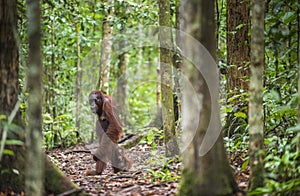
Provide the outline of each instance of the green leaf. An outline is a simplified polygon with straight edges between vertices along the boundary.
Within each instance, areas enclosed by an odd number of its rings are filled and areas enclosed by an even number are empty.
[[[56,117],[55,120],[62,119],[70,118],[70,115],[60,115]]]
[[[235,118],[236,117],[240,117],[244,119],[248,118],[247,117],[247,115],[245,113],[241,112],[238,112],[234,113]]]
[[[300,132],[300,124],[297,124],[296,126],[288,128],[287,131],[289,133],[295,133]]]
[[[296,20],[297,19],[297,15],[296,12],[292,11],[288,12],[286,12],[284,16],[282,18],[282,22],[286,24],[291,23],[291,22]]]
[[[241,171],[245,171],[246,167],[247,168],[249,161],[249,159],[248,159],[244,161],[241,167]]]
[[[155,150],[156,148],[156,143],[154,142],[152,142],[151,147],[152,150]]]
[[[43,115],[43,123],[45,124],[49,124],[53,123],[53,120],[50,114],[48,113],[44,114]]]
[[[0,174],[6,174],[10,172],[10,170],[8,169],[3,168],[0,172]]]
[[[236,30],[238,30],[244,27],[246,25],[244,24],[240,24],[236,26]]]
[[[279,91],[277,91],[273,89],[270,91],[270,95],[272,96],[271,99],[275,99],[276,101],[280,101],[280,96],[278,92]]]
[[[151,144],[154,139],[154,134],[148,134],[147,137],[148,144]]]
[[[6,119],[6,115],[0,115],[0,120],[2,120]]]
[[[24,142],[19,140],[6,140],[5,144],[8,145],[19,145],[20,146],[24,145]]]
[[[12,150],[4,149],[3,154],[8,155],[14,156],[14,152]]]

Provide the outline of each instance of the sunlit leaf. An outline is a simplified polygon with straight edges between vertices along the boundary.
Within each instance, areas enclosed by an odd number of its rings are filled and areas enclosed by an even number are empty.
[[[238,112],[234,113],[235,118],[236,117],[240,117],[244,119],[248,118],[247,117],[247,115],[245,113],[241,112]]]

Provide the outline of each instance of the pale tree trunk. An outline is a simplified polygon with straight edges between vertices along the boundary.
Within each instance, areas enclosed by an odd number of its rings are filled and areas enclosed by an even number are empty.
[[[163,128],[162,127],[162,118],[161,95],[161,79],[160,64],[158,63],[156,67],[156,111],[155,115],[152,119],[150,123],[146,126],[151,127],[157,127],[159,129]],[[149,66],[150,68],[151,61],[150,56],[150,52],[148,49],[149,57]]]
[[[171,36],[171,32],[170,28],[162,28],[171,26],[170,11],[170,0],[159,0],[159,24],[161,28],[159,32],[160,50],[160,62],[161,84],[162,111],[163,126],[164,132],[164,141],[166,148],[166,156],[171,156],[175,155],[179,153],[178,146],[176,138],[175,130],[174,107],[173,96],[172,73],[172,53],[171,51],[172,47]]]
[[[40,9],[39,0],[31,0],[27,1],[28,5],[27,11],[28,19],[28,35],[29,51],[28,70],[27,74],[28,98],[28,109],[27,111],[28,123],[26,131],[26,145],[27,149],[26,158],[26,170],[25,193],[28,195],[43,195],[44,165],[44,158],[42,149],[42,79],[42,72],[41,45],[41,34],[40,13]]]
[[[50,80],[49,95],[49,99],[47,103],[47,107],[50,107],[50,114],[53,118],[56,117],[56,111],[55,107],[52,107],[54,103],[55,98],[55,94],[56,94],[54,90],[56,88],[55,83],[55,74],[56,60],[55,56],[56,52],[55,50],[56,46],[55,40],[56,42],[56,36],[55,29],[56,22],[55,17],[53,17],[51,33],[52,33],[51,40],[51,51],[52,49],[51,57],[51,63],[50,68],[51,70],[49,71],[50,75]],[[53,126],[51,123],[51,131],[53,131]]]
[[[160,64],[157,64],[156,71],[157,76],[156,79],[157,82],[155,83],[157,84],[156,89],[156,100],[157,112],[155,118],[155,123],[153,124],[156,124],[160,126],[162,123],[162,111],[161,94],[161,77]]]
[[[251,49],[252,53],[251,58],[251,65],[250,69],[251,73],[250,77],[249,98],[249,144],[249,159],[250,171],[249,190],[253,190],[259,187],[263,187],[264,183],[264,165],[263,158],[264,160],[263,139],[263,131],[264,127],[263,122],[263,111],[262,107],[263,97],[263,82],[264,60],[264,0],[253,0],[252,5],[252,20]]]
[[[54,94],[53,89],[55,89],[54,84],[54,78],[55,58],[55,46],[56,48],[55,39],[55,30],[56,20],[54,16],[51,22],[51,51],[52,51],[51,55],[45,56],[45,60],[48,62],[52,62],[48,64],[50,65],[45,66],[44,70],[45,74],[45,83],[49,85],[46,87],[44,87],[44,95],[43,95],[45,102],[45,112],[49,113],[52,117],[55,117],[55,112],[53,108],[52,109],[53,104]],[[52,124],[50,130],[53,131],[53,129]]]
[[[100,67],[100,72],[99,79],[97,87],[101,90],[106,93],[109,93],[109,85],[110,65],[111,58],[112,42],[112,28],[110,25],[113,15],[113,10],[111,6],[106,15],[105,14],[104,20],[102,24],[102,41],[101,46]],[[112,0],[108,0],[110,1],[107,1],[107,4],[112,5]]]
[[[138,41],[138,45],[137,60],[137,66],[138,68],[142,68],[143,66],[143,49],[144,51],[143,46],[143,44],[142,40],[140,40]],[[141,34],[142,32],[143,29],[140,27],[139,26],[138,33]],[[143,35],[139,35],[141,36]]]
[[[125,125],[129,125],[129,122],[127,114],[127,103],[126,105],[127,89],[126,91],[127,84],[126,71],[128,63],[128,58],[126,46],[127,43],[125,38],[122,37],[117,40],[118,48],[117,47],[118,58],[118,65],[116,77],[117,77],[117,90],[115,98],[117,103],[120,115],[121,122]],[[125,7],[121,1],[115,1],[114,4],[115,10],[115,14],[121,16],[122,16],[121,28],[119,28],[120,32],[124,31],[125,22],[122,22],[127,20],[126,12],[126,8]],[[138,57],[138,59],[143,57]]]
[[[214,5],[214,1],[200,0],[186,0],[182,2],[181,11],[183,19],[182,30],[192,37],[184,36],[182,41],[183,47],[183,56],[190,60],[193,65],[187,61],[184,61],[183,72],[190,83],[184,82],[183,93],[183,145],[188,145],[183,154],[183,164],[184,166],[181,185],[179,192],[180,195],[234,195],[237,187],[230,167],[225,152],[221,130],[220,113],[218,101],[219,97],[219,87],[217,67],[215,60],[216,45],[215,34]],[[191,137],[192,142],[187,144],[185,138]],[[205,47],[210,52],[206,53]],[[198,70],[192,67],[195,65]]]
[[[129,123],[127,117],[127,109],[126,98],[127,94],[126,89],[127,84],[126,75],[126,70],[128,62],[128,58],[127,53],[126,51],[123,51],[126,43],[125,44],[125,40],[121,40],[119,43],[119,52],[121,52],[122,53],[118,55],[119,62],[118,63],[118,74],[117,79],[118,77],[117,86],[117,92],[116,99],[118,107],[120,114],[121,121],[124,125],[128,125]]]
[[[81,43],[80,36],[80,30],[81,26],[80,23],[76,23],[75,25],[75,29],[77,37],[77,59],[76,66],[77,70],[76,79],[76,88],[75,92],[76,100],[76,127],[79,131],[80,129],[80,121],[81,107],[80,109],[81,92],[80,90],[82,86],[81,87],[82,79],[82,69],[81,56],[81,52],[80,41]],[[77,135],[78,138],[81,136]]]

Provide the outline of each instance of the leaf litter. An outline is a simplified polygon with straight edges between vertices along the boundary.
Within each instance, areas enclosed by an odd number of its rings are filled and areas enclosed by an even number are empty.
[[[85,173],[88,169],[95,169],[95,163],[88,149],[95,148],[96,143],[91,145],[85,144],[79,144],[67,149],[56,149],[47,153],[53,163],[59,167],[69,179],[85,190],[90,195],[107,195],[130,196],[138,196],[143,195],[147,196],[154,195],[176,195],[179,185],[182,167],[181,161],[175,158],[171,160],[163,158],[164,154],[163,148],[158,148],[154,150],[149,146],[145,144],[140,144],[133,147],[125,153],[135,162],[129,171],[116,173],[115,175],[109,162],[106,168],[101,175],[90,176],[86,176]],[[230,154],[229,157],[236,179],[241,195],[248,190],[247,189],[249,176],[249,167],[247,167],[242,170],[241,168],[245,160],[241,159],[242,155],[238,153],[234,154]]]

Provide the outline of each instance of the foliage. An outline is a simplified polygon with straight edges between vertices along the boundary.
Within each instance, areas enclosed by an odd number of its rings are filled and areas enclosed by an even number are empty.
[[[76,136],[79,134],[75,127],[73,126],[74,122],[70,115],[64,115],[56,116],[54,120],[49,114],[44,114],[43,118],[44,120],[43,126],[45,131],[44,132],[44,136],[45,144],[48,149],[51,149],[57,147],[67,147],[76,144],[82,140]],[[61,129],[65,131],[60,131]],[[57,145],[59,144],[60,146]]]
[[[265,48],[266,63],[264,77],[265,82],[264,97],[264,106],[265,138],[264,142],[266,151],[265,163],[266,177],[265,187],[253,191],[250,195],[276,194],[291,194],[295,190],[299,191],[299,185],[300,181],[299,174],[299,151],[297,152],[296,145],[298,140],[297,135],[299,131],[299,125],[297,125],[297,109],[298,105],[297,84],[297,72],[298,74],[297,59],[298,48],[297,39],[297,16],[299,5],[297,1],[271,1],[266,4],[267,10],[265,21],[266,28],[265,35]],[[239,122],[229,131],[230,126],[225,127],[225,138],[227,150],[232,153],[243,152],[244,162],[241,169],[245,169],[248,164],[248,154],[246,153],[248,148],[247,122],[243,114],[238,114],[233,111],[236,106],[222,106],[222,111],[232,116],[230,122],[234,121]],[[242,98],[242,93],[238,98],[241,104],[248,102]],[[225,48],[221,48],[218,54],[225,54]],[[225,37],[224,31],[220,31],[219,38]],[[222,27],[222,19],[221,21],[221,29]]]
[[[130,85],[132,82],[132,86],[133,88],[129,91],[128,98],[129,105],[130,111],[129,109],[131,124],[132,124],[143,127],[144,126],[156,115],[156,108],[152,106],[155,102],[155,92],[154,90],[156,86],[155,82],[141,80],[138,84],[133,84],[137,81],[128,81]],[[140,77],[144,77],[142,76],[137,76]]]
[[[297,136],[299,129],[295,129],[297,121],[297,109],[298,105],[297,90],[297,74],[299,67],[293,66],[297,63],[297,38],[298,40],[296,22],[299,5],[297,1],[275,1],[270,3],[268,8],[269,12],[266,16],[266,63],[267,63],[265,75],[266,87],[264,99],[265,103],[265,120],[266,132],[265,143],[267,151],[265,161],[266,175],[267,179],[265,188],[261,189],[261,193],[276,193],[285,194],[292,193],[296,188],[299,192],[299,185],[300,181],[299,176],[299,151],[296,150]]]
[[[20,141],[21,140],[15,139],[17,134],[18,136],[22,130],[20,126],[13,123],[11,123],[7,121],[7,117],[4,115],[0,115],[0,124],[1,132],[0,130],[1,135],[0,152],[0,156],[1,158],[3,154],[13,155],[14,154],[13,151],[3,148],[6,146],[4,145],[24,145],[24,142]]]
[[[111,6],[116,10],[111,23],[113,29],[114,39],[111,67],[111,77],[110,82],[112,95],[116,89],[118,64],[117,56],[122,52],[126,52],[128,56],[128,65],[126,73],[127,85],[127,101],[130,126],[126,129],[132,131],[140,130],[155,117],[157,111],[156,102],[157,75],[156,70],[158,52],[157,48],[143,46],[143,40],[134,40],[142,42],[140,47],[129,46],[121,51],[117,45],[123,34],[121,32],[137,26],[158,25],[158,9],[157,2],[152,0],[138,1],[133,0],[125,1],[116,1],[110,4],[105,1],[55,0],[42,1],[43,57],[43,64],[44,68],[43,79],[44,84],[43,105],[43,124],[44,146],[48,149],[59,147],[67,147],[81,141],[89,141],[94,138],[95,118],[89,108],[87,98],[89,92],[95,89],[99,72],[99,61],[103,17]],[[266,151],[265,166],[267,179],[265,188],[256,190],[250,194],[289,194],[299,186],[299,152],[296,151],[297,135],[300,129],[297,125],[297,106],[299,102],[297,91],[298,64],[297,59],[298,52],[297,19],[300,6],[296,0],[286,1],[275,0],[266,2],[267,8],[265,22],[265,56],[266,63],[264,77],[265,84],[264,95],[265,147]],[[243,92],[229,99],[240,104],[234,105],[223,105],[221,115],[230,117],[230,122],[224,125],[225,140],[228,153],[240,153],[245,163],[241,166],[242,170],[247,169],[248,130],[247,111],[242,112],[236,108],[244,108],[248,104],[247,92]],[[24,11],[26,6],[25,1],[18,0],[19,15],[20,55],[20,83],[22,87],[26,80],[24,74],[26,69],[24,56],[28,54],[27,41],[27,19]],[[226,0],[218,0],[218,48],[219,66],[226,70]],[[171,169],[168,160],[162,168],[147,171],[154,181],[166,181],[179,178],[174,174],[170,173]],[[162,140],[162,131],[157,129],[150,129],[141,143],[149,146],[156,151]],[[13,134],[16,129],[15,125],[5,123],[4,117],[0,116],[1,123],[9,129],[9,134]],[[26,94],[20,94],[22,101],[21,110],[24,114],[26,107]],[[12,139],[7,139],[4,145],[21,145],[20,141]],[[76,85],[77,75],[81,70],[82,72],[82,82],[80,86]],[[77,97],[80,101],[80,114],[76,116]],[[171,4],[174,24],[174,1]],[[77,61],[81,62],[82,70],[77,67]],[[223,75],[222,84],[226,84],[226,76]],[[13,155],[7,149],[0,152]],[[76,125],[76,118],[80,118],[80,125]],[[77,96],[76,92],[77,88],[81,91]],[[222,93],[226,93],[226,89],[222,89]],[[236,27],[241,28],[243,23]]]
[[[179,156],[172,157],[170,158],[166,158],[164,153],[163,142],[164,137],[163,130],[160,130],[156,128],[149,128],[151,129],[147,129],[147,133],[144,138],[140,141],[139,145],[145,146],[151,148],[151,155],[147,161],[149,165],[154,165],[157,167],[151,167],[144,169],[146,170],[148,179],[150,178],[152,182],[166,182],[175,181],[179,179],[180,179],[180,169],[181,171],[180,164],[181,160],[180,160]]]
[[[180,174],[175,172],[177,171],[178,173],[178,161],[179,161],[178,157],[174,157],[176,158],[170,158],[164,161],[163,166],[158,168],[153,169],[149,168],[146,169],[150,178],[151,178],[152,182],[166,182],[178,180],[180,178]]]
[[[140,144],[145,144],[151,146],[152,150],[156,150],[157,148],[157,146],[161,146],[163,142],[164,137],[163,130],[160,130],[156,128],[149,128],[151,129],[147,130],[147,134],[140,142]]]
[[[21,134],[19,133],[23,131],[20,126],[13,123],[8,122],[7,117],[4,115],[0,115],[0,139],[1,137],[0,146],[0,166],[1,170],[0,175],[1,176],[6,173],[12,172],[17,175],[20,173],[17,169],[12,169],[12,171],[2,166],[2,160],[3,156],[15,156],[15,154],[12,147],[17,146],[24,146],[24,142],[22,141],[17,137],[16,136]]]
[[[56,1],[50,0],[42,2],[43,60],[44,71],[43,78],[44,94],[43,98],[44,134],[44,140],[45,146],[49,149],[60,146],[66,147],[71,145],[82,139],[85,140],[93,139],[94,125],[94,118],[89,109],[86,98],[89,92],[96,88],[96,83],[99,71],[98,64],[98,60],[101,53],[99,45],[101,41],[102,24],[105,13],[113,6],[116,13],[113,17],[111,24],[115,36],[121,36],[120,31],[137,26],[141,21],[143,25],[152,25],[157,24],[157,17],[158,9],[151,0],[141,2],[133,1],[112,1],[112,3],[108,3],[104,1],[84,2],[76,0],[66,1],[62,0]],[[127,51],[129,59],[128,76],[128,97],[127,101],[129,109],[130,119],[130,123],[138,127],[142,127],[153,118],[154,109],[156,84],[148,81],[155,81],[156,67],[151,65],[153,57],[157,55],[157,50],[138,48],[128,48]],[[23,44],[21,50],[23,55],[27,54],[28,49],[26,44],[27,40],[27,33],[25,9],[26,5],[23,1],[18,1],[18,7],[21,17],[19,24],[20,35]],[[118,51],[114,50],[112,56],[111,85],[111,89],[115,89],[116,82],[119,78],[115,78]],[[23,61],[21,63],[20,81],[25,81]],[[76,81],[80,70],[82,73],[82,82],[81,86],[77,86]],[[80,99],[80,113],[78,117],[76,114],[76,99]],[[141,57],[142,61],[138,62],[137,57],[142,49]],[[81,70],[76,65],[79,60],[83,66]],[[80,127],[76,126],[77,118],[80,118]],[[145,67],[143,68],[135,66],[139,63]],[[76,87],[80,92],[76,95]],[[144,69],[148,64],[150,69]]]

